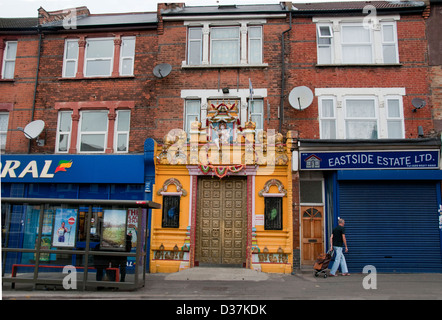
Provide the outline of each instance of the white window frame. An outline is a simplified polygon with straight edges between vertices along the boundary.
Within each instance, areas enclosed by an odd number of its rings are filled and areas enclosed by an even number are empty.
[[[84,61],[84,76],[87,77],[109,77],[112,75],[114,59],[114,53],[115,49],[114,48],[115,46],[113,37],[108,37],[106,38],[88,38],[86,39],[86,43]],[[112,41],[113,44],[112,49],[113,47],[111,56],[102,57],[98,58],[89,58],[87,57],[89,48],[89,44],[92,42],[96,42],[98,41]],[[110,63],[109,71],[107,74],[95,75],[88,75],[87,70],[88,62],[91,61],[109,61]]]
[[[255,26],[253,25],[248,27],[248,42],[247,46],[248,54],[248,59],[249,63],[254,64],[261,64],[263,60],[263,30],[262,26]],[[260,43],[260,47],[261,49],[259,53],[259,57],[258,61],[252,63],[251,44],[252,41],[259,41]],[[252,38],[250,30],[253,28],[260,29],[260,36],[258,37],[253,37]]]
[[[382,48],[382,53],[383,51],[385,46],[394,46],[395,54],[395,62],[392,63],[397,63],[399,62],[398,43],[397,28],[397,24],[394,22],[382,22],[381,25]],[[394,37],[393,41],[386,41],[384,35],[384,30],[385,26],[392,26],[393,28],[393,37]],[[383,55],[383,61],[385,60]]]
[[[120,55],[119,74],[122,76],[132,76],[134,75],[135,55],[136,41],[136,37],[134,36],[131,36],[127,37],[123,37],[121,38],[122,42],[121,41]],[[125,41],[129,41],[127,40],[133,40],[134,42],[134,54],[129,56],[123,56],[123,50]],[[124,60],[131,60],[132,62],[132,68],[130,73],[128,74],[123,74],[123,65]]]
[[[259,117],[259,123],[255,122],[256,128],[256,133],[260,132],[258,131],[263,131],[264,127],[264,99],[254,99],[248,101],[248,105],[250,117],[250,120],[253,121],[254,117]],[[255,110],[254,109],[252,106],[255,102],[261,103],[262,108],[262,112],[251,112]]]
[[[200,121],[201,117],[201,99],[197,99],[189,98],[190,99],[185,99],[184,103],[183,128],[187,135],[188,140],[190,137],[191,128],[187,126],[187,118],[189,117],[198,118],[198,121]],[[198,102],[199,104],[199,111],[196,113],[189,113],[188,110],[188,103],[190,103],[191,102]]]
[[[186,60],[182,62],[182,68],[215,67],[251,67],[249,66],[265,67],[269,65],[262,62],[264,56],[263,47],[263,33],[262,26],[266,23],[266,19],[229,20],[214,20],[198,21],[194,20],[184,21],[184,25],[188,27],[187,35],[186,50],[187,55]],[[239,59],[238,63],[232,64],[213,64],[212,59],[212,46],[213,40],[211,37],[211,32],[213,28],[233,28],[231,27],[239,28]],[[250,63],[250,55],[249,50],[250,46],[249,31],[249,27],[261,27],[261,62]],[[199,65],[195,64],[190,64],[190,42],[194,41],[200,41],[201,47],[201,61]],[[189,33],[189,29],[198,27],[202,28],[202,39],[190,39]]]
[[[380,133],[379,135],[379,130],[380,126],[379,121],[378,102],[375,96],[345,96],[344,99],[344,121],[345,139],[379,139]],[[347,123],[351,121],[365,122],[364,121],[376,122],[376,138],[348,137],[347,128]],[[355,100],[357,101],[368,100],[373,102],[374,113],[374,117],[351,117],[347,115],[348,107],[348,100]]]
[[[367,20],[357,17],[314,17],[312,21],[316,24],[317,32],[317,65],[395,65],[400,63],[398,49],[397,23],[396,22],[400,20],[400,15],[386,15],[384,16],[377,16],[376,18]],[[342,26],[365,26],[370,29],[370,36],[372,48],[372,63],[351,63],[343,61],[343,45],[360,45],[360,43],[343,43],[342,38]],[[320,60],[319,51],[319,39],[321,35],[319,28],[321,26],[326,26],[330,26],[332,34],[330,63]],[[395,62],[384,62],[383,49],[386,45],[391,46],[395,46],[396,55]],[[393,25],[394,41],[386,42],[384,40],[383,28],[388,25]]]
[[[344,42],[344,38],[342,35],[340,46],[341,44],[342,60],[343,64],[373,64],[375,59],[374,46],[374,38],[372,30],[368,30],[369,40],[368,42],[360,42],[356,41],[356,42],[352,41]],[[370,61],[366,62],[361,62],[345,61],[344,56],[344,49],[346,48],[350,48],[352,47],[369,47],[369,50],[371,57]],[[344,32],[343,33],[344,28],[350,28],[355,27],[360,28],[360,27],[364,28],[363,23],[342,23],[341,26],[341,36]]]
[[[63,67],[62,75],[64,78],[68,78],[75,77],[78,70],[78,57],[79,53],[78,46],[78,39],[67,39],[65,42],[64,52]],[[76,41],[77,45],[77,53],[76,58],[67,59],[68,47],[68,43],[70,42],[75,43]],[[74,62],[75,64],[74,71],[74,75],[66,75],[67,68],[66,66],[68,62]]]
[[[2,79],[14,79],[15,75],[16,58],[17,54],[18,46],[18,41],[6,41],[5,43],[5,47],[4,51],[2,67]],[[16,52],[13,58],[7,58],[9,49],[9,45],[14,43],[16,47]],[[13,63],[14,65],[13,72],[12,76],[6,76],[5,74],[6,68],[6,64],[9,63]]]
[[[71,139],[72,123],[72,116],[73,112],[71,111],[60,111],[58,114],[57,130],[56,141],[56,153],[68,153],[70,148]],[[63,115],[66,115],[69,114],[71,118],[70,126],[69,127],[69,131],[61,131],[60,127],[61,125],[61,119]],[[66,151],[60,151],[60,146],[59,144],[61,135],[66,136],[67,136],[67,146]]]
[[[109,110],[86,110],[84,111],[80,111],[80,120],[78,126],[77,152],[80,153],[97,153],[97,154],[106,152],[108,136],[109,126],[109,121],[108,117],[109,113]],[[82,131],[82,126],[83,122],[84,114],[89,113],[94,113],[92,112],[97,112],[106,113],[106,130],[104,131]],[[103,151],[82,151],[81,148],[82,137],[83,133],[85,135],[103,135],[104,133],[104,140]]]
[[[7,122],[5,130],[0,130],[0,136],[3,137],[3,136],[5,137],[4,140],[5,144],[3,145],[1,145],[1,138],[0,141],[0,151],[4,151],[6,146],[7,136],[9,124],[9,112],[0,112],[0,115],[4,115],[7,116]],[[1,127],[0,129],[2,129]]]
[[[402,97],[398,96],[386,96],[385,99],[385,114],[387,126],[387,137],[391,139],[392,138],[397,138],[401,139],[405,138],[405,129],[404,118],[403,101]],[[400,127],[401,131],[401,137],[393,137],[391,131],[390,133],[390,128],[389,124],[392,122],[399,122],[401,123]],[[390,109],[389,101],[398,101],[399,111],[399,116],[397,117],[390,117],[389,114],[389,107]]]
[[[337,120],[336,99],[334,96],[322,96],[318,98],[319,117],[320,127],[320,138],[324,137],[325,133],[323,129],[323,121],[333,121],[334,123],[335,128],[334,133],[334,137],[330,138],[328,137],[325,139],[336,139],[338,135],[337,132],[337,127],[338,125]],[[325,116],[323,110],[323,101],[326,100],[332,100],[333,116]]]
[[[346,132],[346,120],[349,119],[346,115],[346,108],[347,100],[352,99],[373,99],[375,102],[375,110],[377,122],[377,139],[386,139],[390,138],[388,131],[388,121],[400,121],[402,130],[402,138],[405,138],[405,129],[403,103],[403,98],[406,93],[405,88],[394,88],[315,88],[315,94],[318,98],[318,112],[320,127],[320,138],[325,140],[323,131],[321,121],[330,119],[322,116],[322,100],[333,99],[336,122],[336,139],[348,139]],[[399,100],[399,107],[400,117],[388,117],[388,100]]]
[[[202,64],[203,46],[203,32],[202,27],[189,27],[187,31],[187,60],[189,65],[200,65]],[[196,43],[199,48],[199,56],[198,63],[190,63],[193,58],[191,59],[191,43]],[[197,39],[197,38],[194,39],[190,37],[191,30],[195,30],[200,28],[201,32],[201,37]]]
[[[210,64],[225,65],[232,65],[230,64],[236,65],[240,63],[241,57],[241,31],[239,26],[218,26],[216,27],[212,27],[210,28],[211,36],[214,29],[215,30],[225,30],[232,29],[236,31],[238,36],[237,37],[229,38],[218,38],[216,39],[212,36],[210,38]],[[222,43],[225,42],[233,42],[237,43],[237,51],[236,53],[237,59],[235,62],[231,63],[220,62],[216,63],[214,61],[214,43]]]
[[[114,125],[115,125],[114,136],[114,152],[117,153],[128,153],[129,151],[129,144],[130,130],[131,110],[117,110],[116,113],[116,119]],[[120,130],[118,125],[119,123],[119,118],[122,113],[127,113],[125,112],[129,113],[129,116],[127,126],[128,130]],[[117,138],[121,135],[126,135],[126,150],[118,150],[118,143],[119,139]]]
[[[319,23],[316,25],[317,31],[317,50],[318,54],[317,55],[318,63],[329,64],[333,62],[334,60],[334,49],[333,51],[334,45],[333,32],[332,25],[328,23],[327,24],[323,23]],[[330,52],[330,54],[329,61],[320,61],[320,55],[319,53],[321,48],[329,48]],[[322,35],[321,32],[321,27],[328,27],[330,34],[331,35]],[[330,39],[330,44],[328,44],[320,43],[319,39],[321,38],[326,39]]]

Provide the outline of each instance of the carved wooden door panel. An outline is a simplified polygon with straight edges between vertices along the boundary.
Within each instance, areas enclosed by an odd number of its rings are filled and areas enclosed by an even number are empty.
[[[302,218],[302,253],[302,264],[310,265],[314,263],[319,254],[324,251],[323,230],[323,207],[319,207],[301,206]]]
[[[246,260],[247,209],[246,206],[246,180],[239,178],[231,178],[223,180],[215,178],[201,178],[198,183],[197,231],[196,234],[196,255],[195,260],[202,264],[235,264],[242,265]]]

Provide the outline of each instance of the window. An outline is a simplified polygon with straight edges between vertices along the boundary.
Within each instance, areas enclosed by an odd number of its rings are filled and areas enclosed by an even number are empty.
[[[320,130],[320,139],[401,139],[405,138],[404,122],[402,98],[405,93],[405,88],[320,88],[315,90],[318,99]]]
[[[396,21],[400,18],[395,16],[386,16],[381,18],[380,23],[354,22],[350,22],[350,18],[345,18],[313,19],[317,24],[317,54],[318,64],[395,64],[399,62],[397,43]]]
[[[402,100],[398,98],[387,98],[386,102],[387,108],[387,124],[388,138],[393,139],[399,138],[404,138],[404,124],[403,117],[402,112],[403,114],[403,108],[401,104]]]
[[[262,41],[262,27],[260,26],[249,27],[248,33],[249,35],[249,63],[252,64],[261,64],[262,62],[262,48],[263,44]]]
[[[211,29],[211,45],[210,49],[211,53],[211,64],[220,64],[224,65],[229,64],[239,64],[240,60],[240,38],[239,27],[217,27]]]
[[[318,41],[317,45],[318,51],[318,63],[324,64],[328,64],[332,63],[333,56],[331,55],[333,54],[332,49],[332,33],[331,26],[327,25],[317,25],[317,37]]]
[[[70,143],[71,130],[72,118],[72,111],[59,111],[58,121],[57,136],[56,148],[56,152],[62,153],[66,153],[69,151]]]
[[[188,52],[188,56],[189,64],[192,65],[200,65],[202,62],[202,29],[203,28],[200,27],[196,28],[189,28],[189,33]]]
[[[79,131],[79,148],[76,149],[82,152],[92,152],[90,153],[104,152],[106,147],[106,142],[108,123],[108,111],[82,111],[80,121],[81,121]]]
[[[258,25],[248,25],[249,21],[234,21],[229,26],[229,22],[223,22],[224,25],[211,26],[209,22],[201,22],[202,26],[189,26],[188,31],[187,54],[187,61],[182,64],[185,66],[214,65],[218,66],[255,65],[262,65],[263,55],[262,46],[263,48],[262,26]],[[262,21],[256,22],[253,23],[263,23]]]
[[[322,98],[320,104],[320,134],[322,139],[336,139],[336,117],[334,105],[334,98]]]
[[[15,41],[7,41],[5,45],[4,56],[3,55],[2,77],[4,79],[14,79],[15,64],[17,49],[17,42]]]
[[[201,100],[186,100],[185,103],[185,126],[184,131],[186,131],[188,139],[189,137],[190,139],[190,134],[191,126],[192,122],[196,121],[200,121]]]
[[[346,139],[378,139],[378,130],[376,108],[374,99],[363,99],[351,98],[345,100],[345,119]]]
[[[133,76],[134,72],[135,52],[135,37],[121,37],[117,36],[114,38],[87,38],[84,42],[84,37],[80,42],[80,39],[66,39],[65,46],[63,64],[63,78],[99,77],[122,76]],[[79,46],[82,42],[83,47]]]
[[[76,77],[78,58],[78,40],[66,40],[65,47],[65,52],[63,70],[63,77]]]
[[[129,139],[130,123],[130,110],[118,110],[117,113],[116,123],[115,138],[115,152],[120,153],[128,152]]]
[[[123,37],[122,40],[120,59],[120,75],[129,76],[133,75],[134,66],[135,46],[135,37]]]
[[[263,130],[263,126],[264,122],[263,120],[264,114],[264,109],[263,102],[265,102],[261,99],[256,99],[249,101],[250,115],[250,120],[256,124],[256,132]]]
[[[264,224],[265,230],[282,230],[282,197],[265,197],[265,213],[264,217],[265,221]]]
[[[113,62],[114,44],[114,39],[87,39],[85,58],[85,77],[102,76],[110,76],[112,71]]]
[[[9,117],[9,113],[7,112],[0,112],[0,150],[3,152],[5,150],[6,142],[8,127]]]
[[[179,223],[180,201],[180,196],[163,195],[163,209],[162,224],[162,228],[179,228]]]

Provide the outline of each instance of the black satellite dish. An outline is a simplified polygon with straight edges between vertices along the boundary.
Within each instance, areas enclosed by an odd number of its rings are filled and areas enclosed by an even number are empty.
[[[425,100],[424,100],[420,98],[413,98],[412,101],[412,105],[413,105],[415,109],[413,109],[413,112],[416,112],[418,108],[419,109],[423,108],[426,104]]]
[[[153,73],[157,78],[161,79],[169,75],[172,70],[172,66],[171,65],[166,63],[162,63],[154,67],[153,72]]]

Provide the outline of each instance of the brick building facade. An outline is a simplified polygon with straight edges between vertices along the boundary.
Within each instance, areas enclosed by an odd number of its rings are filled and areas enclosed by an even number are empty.
[[[432,235],[433,253],[440,249],[440,232],[437,224],[440,193],[439,153],[440,149],[439,100],[440,64],[431,40],[437,39],[437,13],[424,2],[397,2],[374,1],[333,3],[218,6],[189,7],[184,4],[159,4],[157,12],[99,15],[91,14],[87,8],[49,12],[39,8],[38,27],[34,20],[25,29],[17,28],[18,19],[0,29],[0,49],[5,60],[8,41],[18,41],[15,78],[0,81],[0,112],[9,115],[5,154],[19,154],[68,156],[115,155],[128,156],[153,152],[156,156],[144,168],[145,185],[137,181],[141,197],[152,199],[171,209],[177,200],[180,219],[175,221],[165,210],[152,215],[150,262],[151,272],[171,272],[205,263],[231,263],[271,272],[288,272],[313,263],[318,254],[327,249],[330,231],[339,216],[354,221],[354,228],[348,227],[357,252],[365,251],[364,243],[386,253],[380,258],[370,250],[365,257],[349,255],[349,264],[355,270],[373,261],[383,270],[411,271],[414,266],[401,255],[389,254],[398,247],[375,247],[372,237],[377,225],[363,233],[364,221],[387,216],[387,221],[398,221],[401,208],[396,206],[389,212],[378,210],[373,200],[382,186],[397,204],[411,189],[431,192],[427,228]],[[235,201],[248,201],[243,220],[233,220],[242,227],[230,229],[224,226],[228,219],[221,219],[221,232],[239,234],[239,251],[223,252],[224,256],[238,254],[237,259],[218,260],[218,244],[204,249],[204,233],[215,228],[218,221],[211,215],[204,229],[203,185],[227,198],[229,186],[245,192]],[[199,152],[206,142],[212,149],[222,122],[233,133],[228,145],[233,149],[236,143],[246,156],[238,161],[227,160],[202,165],[192,160],[192,140]],[[247,142],[251,141],[255,152],[267,141],[258,133],[276,130],[276,168],[270,176],[258,171],[265,165],[258,157],[247,160]],[[44,145],[28,140],[15,128],[37,119],[45,120]],[[184,159],[174,146],[183,138],[178,134],[167,135],[173,128],[186,132]],[[311,102],[302,107],[293,89],[306,86],[302,92],[313,95]],[[402,232],[412,238],[410,229],[386,228],[384,241]],[[278,228],[272,225],[270,210],[272,204],[281,220]],[[211,185],[204,169],[221,179],[220,186]],[[371,195],[362,204],[350,190]],[[358,204],[380,213],[373,215],[358,210]],[[174,162],[164,155],[171,150],[177,150]],[[417,208],[412,206],[403,219],[410,219]],[[225,238],[220,250],[236,241]],[[75,11],[75,27],[67,21]],[[440,255],[433,268],[441,269]],[[416,108],[416,101],[425,101],[425,106]],[[413,246],[420,252],[423,245],[419,242]],[[158,67],[167,73],[158,75]],[[5,188],[14,184],[8,179]]]

